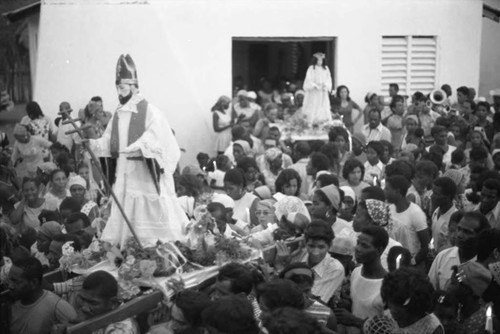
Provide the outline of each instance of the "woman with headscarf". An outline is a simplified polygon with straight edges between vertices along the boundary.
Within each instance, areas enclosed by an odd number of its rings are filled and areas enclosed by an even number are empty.
[[[320,219],[328,222],[336,235],[341,232],[345,228],[351,229],[350,224],[344,220],[337,217],[340,207],[342,201],[343,193],[341,194],[338,187],[334,185],[329,185],[316,190],[314,193],[310,210],[311,216],[316,219]]]
[[[71,197],[78,201],[81,207],[80,213],[81,212],[88,216],[91,223],[97,218],[99,217],[99,209],[98,205],[94,202],[87,199],[85,195],[87,187],[87,183],[85,179],[78,175],[70,177],[68,184],[68,188],[71,194]]]
[[[220,96],[215,105],[211,108],[212,114],[212,120],[214,132],[216,133],[215,148],[219,155],[224,153],[224,152],[230,144],[231,140],[231,128],[234,123],[234,118],[232,118],[230,106],[231,106],[231,99],[226,96]]]
[[[37,233],[37,238],[31,249],[31,252],[35,258],[37,258],[43,265],[50,266],[50,263],[47,257],[49,253],[49,248],[54,236],[61,234],[62,230],[62,226],[59,222],[53,221],[49,221],[41,225]]]
[[[355,233],[360,233],[365,227],[376,226],[385,227],[388,231],[390,228],[390,213],[388,204],[382,201],[374,199],[367,199],[358,203],[358,206],[354,217],[352,226]],[[388,244],[381,256],[381,263],[385,270],[388,270],[388,259],[390,248],[397,246],[401,246],[401,244],[390,237],[389,238]]]
[[[249,143],[245,140],[237,140],[233,142],[233,154],[236,164],[238,164],[241,159],[245,157],[251,157],[252,155],[252,149]]]

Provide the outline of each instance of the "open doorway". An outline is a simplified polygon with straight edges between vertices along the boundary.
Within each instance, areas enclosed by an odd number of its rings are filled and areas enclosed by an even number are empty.
[[[300,85],[304,79],[313,54],[317,52],[321,52],[325,53],[327,59],[326,63],[330,70],[332,75],[333,86],[335,86],[335,37],[307,37],[301,38],[291,37],[234,37],[232,41],[232,61],[233,89],[243,89],[258,91],[261,86],[262,79],[268,79],[276,88],[285,82],[294,82]]]

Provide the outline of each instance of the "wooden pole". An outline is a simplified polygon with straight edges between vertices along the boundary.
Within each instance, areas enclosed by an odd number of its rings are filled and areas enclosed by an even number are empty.
[[[67,131],[66,134],[74,133],[76,132],[83,140],[82,144],[86,151],[90,154],[92,163],[94,164],[106,186],[109,190],[111,196],[116,204],[126,223],[134,238],[138,244],[141,249],[144,249],[134,229],[123,208],[117,198],[106,176],[102,170],[95,155],[89,146],[87,140],[83,134],[83,130],[88,127],[85,126],[81,127],[76,126],[76,121],[72,119],[70,115],[66,114],[68,118],[68,121],[63,121],[63,124],[71,123],[76,130]],[[122,248],[124,245],[121,245]]]

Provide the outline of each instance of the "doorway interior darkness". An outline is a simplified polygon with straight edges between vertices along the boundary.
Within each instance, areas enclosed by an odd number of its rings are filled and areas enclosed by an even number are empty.
[[[276,86],[281,81],[295,82],[304,80],[307,69],[311,61],[312,55],[317,52],[322,52],[326,54],[327,63],[332,75],[332,82],[335,78],[335,37],[233,37],[232,42],[232,62],[233,88],[237,87],[255,91],[259,90],[261,79],[265,78],[269,80]]]

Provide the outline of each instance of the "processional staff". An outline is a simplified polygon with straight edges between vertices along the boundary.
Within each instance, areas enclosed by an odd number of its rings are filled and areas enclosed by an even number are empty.
[[[141,249],[144,248],[143,247],[133,227],[117,197],[114,192],[108,179],[101,168],[95,155],[89,146],[88,142],[82,131],[91,127],[91,125],[84,125],[80,127],[76,124],[80,119],[75,120],[66,112],[67,120],[63,121],[62,124],[71,124],[75,129],[65,132],[67,135],[77,133],[83,140],[82,144],[86,151],[90,154],[92,163],[94,164],[106,186],[109,190],[111,196],[116,204],[126,223],[134,238]]]

